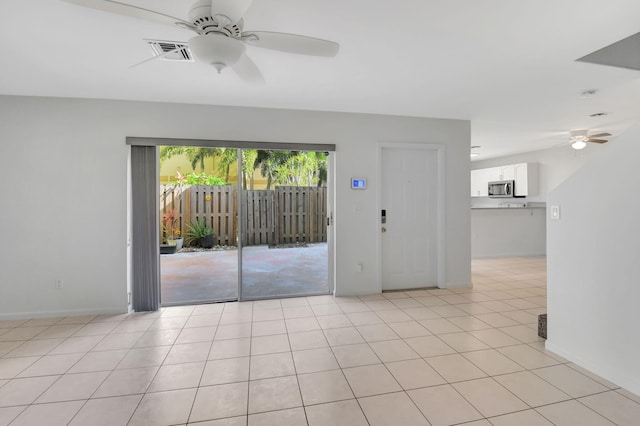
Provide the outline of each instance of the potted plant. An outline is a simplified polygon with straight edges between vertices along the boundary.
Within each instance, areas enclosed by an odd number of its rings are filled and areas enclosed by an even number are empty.
[[[174,254],[176,251],[176,247],[175,245],[165,244],[160,244],[160,254]]]
[[[178,219],[175,210],[168,210],[163,216],[162,225],[163,231],[163,240],[166,241],[166,245],[174,246],[173,252],[180,251],[182,248],[184,239],[182,238],[180,229],[176,225]]]
[[[188,234],[187,234],[190,245],[194,245],[199,246],[203,248],[212,248],[214,245],[214,230],[207,226],[205,220],[201,220],[197,219],[196,221],[191,223],[189,226]]]

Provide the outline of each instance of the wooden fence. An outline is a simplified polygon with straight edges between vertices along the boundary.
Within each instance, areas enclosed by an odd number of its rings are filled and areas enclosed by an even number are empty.
[[[275,190],[246,190],[246,222],[244,228],[243,245],[267,245],[303,242],[325,242],[327,238],[326,187],[276,187]],[[189,224],[199,220],[203,220],[215,231],[216,245],[237,246],[238,214],[238,192],[234,186],[206,186],[194,185],[190,186],[160,185],[160,212],[162,220],[165,213],[172,210],[175,212],[175,226],[184,237],[188,234]]]

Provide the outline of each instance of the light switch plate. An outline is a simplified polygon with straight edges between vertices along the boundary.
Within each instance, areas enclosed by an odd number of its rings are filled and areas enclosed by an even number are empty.
[[[557,220],[561,219],[560,218],[560,206],[556,206],[551,206],[551,218]]]

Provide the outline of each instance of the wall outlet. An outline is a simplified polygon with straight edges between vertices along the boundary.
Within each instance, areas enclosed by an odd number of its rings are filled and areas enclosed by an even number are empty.
[[[62,279],[57,279],[54,281],[54,285],[56,289],[63,289],[64,285],[64,283]]]
[[[558,205],[552,205],[551,208],[551,219],[558,220],[560,219],[560,206]]]

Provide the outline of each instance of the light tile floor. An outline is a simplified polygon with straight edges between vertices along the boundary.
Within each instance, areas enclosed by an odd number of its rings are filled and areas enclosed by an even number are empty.
[[[158,312],[123,315],[0,321],[0,425],[187,425],[213,426],[304,425],[516,425],[637,425],[640,421],[640,398],[545,350],[543,341],[537,336],[537,315],[546,311],[545,258],[504,258],[473,261],[474,289],[406,291],[356,298],[335,298],[328,296],[165,308]]]

